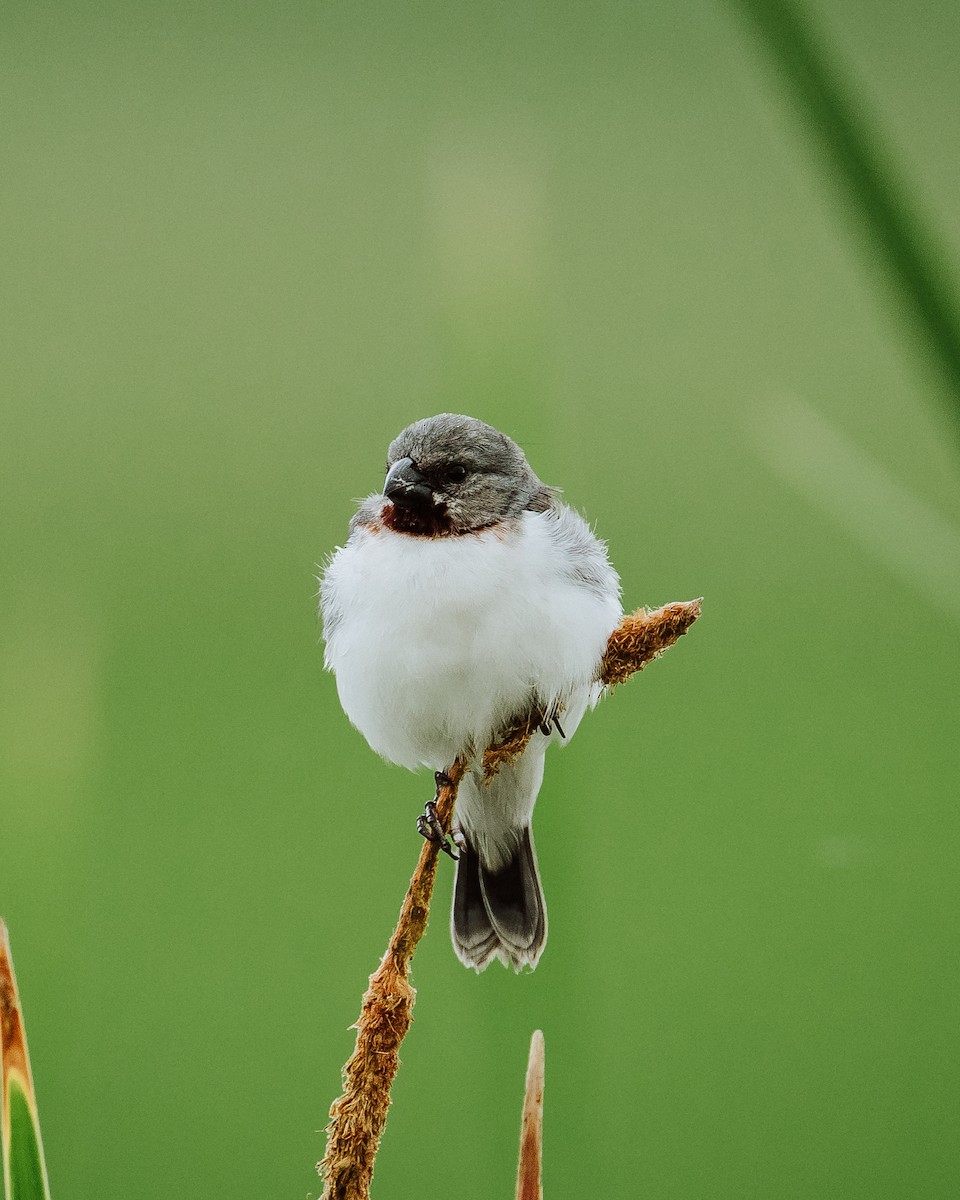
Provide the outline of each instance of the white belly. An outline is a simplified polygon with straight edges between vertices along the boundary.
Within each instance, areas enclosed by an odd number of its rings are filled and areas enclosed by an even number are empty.
[[[435,539],[409,537],[386,530],[358,530],[333,558],[324,576],[322,591],[327,640],[326,663],[335,673],[342,707],[374,749],[388,759],[411,768],[423,765],[442,770],[469,747],[481,751],[508,719],[527,711],[533,698],[567,701],[577,721],[590,691],[606,641],[621,612],[616,595],[602,596],[568,578],[546,514],[526,513],[511,529]]]

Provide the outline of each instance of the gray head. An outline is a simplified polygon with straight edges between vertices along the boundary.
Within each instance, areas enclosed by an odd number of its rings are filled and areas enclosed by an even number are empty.
[[[410,424],[389,446],[384,494],[392,504],[390,524],[405,532],[438,535],[470,532],[519,515],[526,509],[542,511],[550,506],[551,494],[532,471],[521,449],[510,438],[475,418],[452,414],[442,414]]]

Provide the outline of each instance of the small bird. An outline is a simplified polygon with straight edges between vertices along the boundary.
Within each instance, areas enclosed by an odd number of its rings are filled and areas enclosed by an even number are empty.
[[[517,443],[476,418],[445,413],[410,424],[389,446],[383,491],[366,498],[351,521],[348,542],[334,552],[323,571],[320,594],[327,669],[333,671],[343,711],[379,755],[412,770],[427,766],[441,775],[462,755],[471,762],[458,791],[452,838],[459,849],[451,926],[454,950],[464,964],[482,971],[494,958],[517,969],[536,966],[546,941],[547,919],[531,826],[548,744],[571,737],[584,714],[600,698],[599,669],[608,638],[622,616],[619,578],[587,523],[536,476]],[[510,722],[535,711],[544,719],[521,756],[486,782],[481,765],[482,752]],[[421,818],[420,830],[430,837],[430,820]]]

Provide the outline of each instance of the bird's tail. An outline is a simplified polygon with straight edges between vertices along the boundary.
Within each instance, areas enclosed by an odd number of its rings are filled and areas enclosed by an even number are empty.
[[[495,958],[519,971],[524,966],[535,967],[544,948],[547,930],[546,912],[531,829],[529,824],[518,831],[518,839],[511,857],[495,871],[485,864],[477,847],[471,843],[469,834],[464,834],[457,868],[451,927],[454,949],[463,964],[482,970]]]

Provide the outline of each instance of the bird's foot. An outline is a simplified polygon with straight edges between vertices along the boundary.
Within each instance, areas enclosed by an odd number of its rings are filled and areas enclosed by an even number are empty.
[[[436,800],[427,801],[424,814],[417,818],[417,827],[419,834],[428,841],[436,843],[441,851],[446,854],[454,860],[459,859],[459,854],[455,852],[445,832],[437,814]]]
[[[561,738],[565,739],[566,735],[559,721],[558,713],[555,711],[551,711],[543,717],[539,725],[539,730],[545,736],[550,736],[555,729],[560,734]]]

